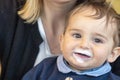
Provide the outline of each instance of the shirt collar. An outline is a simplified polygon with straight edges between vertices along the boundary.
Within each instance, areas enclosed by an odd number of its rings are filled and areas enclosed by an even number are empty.
[[[59,71],[63,73],[68,73],[72,72],[78,74],[79,75],[83,75],[96,76],[94,77],[100,76],[107,73],[111,71],[111,67],[109,63],[107,62],[101,66],[97,68],[84,71],[79,71],[81,72],[77,71],[76,71],[70,68],[64,59],[62,55],[58,57],[57,60],[57,66]]]

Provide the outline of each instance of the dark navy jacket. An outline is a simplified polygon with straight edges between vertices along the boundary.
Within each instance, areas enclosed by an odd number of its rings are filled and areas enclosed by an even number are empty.
[[[0,60],[2,63],[2,76],[1,74],[2,79],[0,80],[21,80],[21,78],[27,71],[33,67],[35,60],[37,56],[39,50],[39,46],[43,40],[42,39],[39,33],[38,29],[38,25],[37,23],[33,24],[27,24],[23,22],[25,21],[21,19],[17,14],[18,9],[20,9],[22,4],[24,3],[25,0],[4,0],[0,0]],[[118,65],[114,67],[114,72],[118,73],[120,76],[120,59],[118,59],[118,62],[113,65]],[[77,0],[80,1],[82,0]],[[22,2],[20,1],[24,1]]]
[[[21,80],[21,78],[27,71],[33,67],[35,60],[39,50],[39,46],[42,41],[43,41],[40,35],[38,30],[38,26],[37,23],[33,24],[28,24],[24,23],[24,22],[17,14],[17,10],[20,9],[16,6],[19,5],[16,0],[0,0],[0,59],[2,62],[2,71],[1,80]]]
[[[104,75],[97,77],[90,76],[84,75],[78,75],[74,73],[71,72],[69,73],[68,74],[59,72],[57,67],[57,63],[56,60],[57,62],[57,57],[52,57],[54,58],[48,58],[44,60],[39,64],[28,72],[23,78],[22,80],[64,80],[69,77],[73,78],[73,80],[120,80],[120,77],[117,76],[110,72]]]

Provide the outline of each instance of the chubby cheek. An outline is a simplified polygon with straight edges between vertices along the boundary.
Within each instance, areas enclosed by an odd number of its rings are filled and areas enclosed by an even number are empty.
[[[76,46],[77,43],[76,43],[69,38],[66,39],[65,37],[63,41],[62,39],[62,45],[61,43],[62,46],[61,47],[63,54],[72,54],[72,52]]]
[[[63,57],[68,57],[68,58],[72,56],[72,52],[73,48],[72,45],[70,45],[69,43],[65,45],[63,45],[62,54],[65,56]]]
[[[67,61],[69,61],[73,60],[73,51],[76,46],[75,43],[68,41],[64,41],[63,45],[62,46],[62,53],[64,57]]]
[[[102,47],[104,48],[99,49],[101,48],[95,49],[93,53],[94,53],[94,58],[93,58],[96,65],[96,66],[100,66],[101,65],[106,61],[107,61],[108,55],[109,57],[110,51],[107,49],[109,48]]]

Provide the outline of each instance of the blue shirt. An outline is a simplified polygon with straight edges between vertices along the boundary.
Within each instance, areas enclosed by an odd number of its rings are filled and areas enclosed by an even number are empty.
[[[59,71],[63,73],[66,73],[73,72],[79,75],[83,75],[96,76],[96,77],[99,76],[103,75],[111,71],[111,67],[109,63],[107,62],[105,63],[101,66],[97,68],[92,69],[83,71],[76,71],[70,68],[66,61],[65,60],[62,55],[58,57],[57,60],[57,66]]]

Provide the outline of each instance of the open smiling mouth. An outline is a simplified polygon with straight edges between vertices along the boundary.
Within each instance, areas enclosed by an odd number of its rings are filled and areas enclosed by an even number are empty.
[[[83,63],[83,62],[91,59],[93,55],[92,54],[90,51],[86,50],[76,49],[75,51],[74,49],[73,56],[78,62]]]
[[[81,53],[73,53],[76,55],[83,58],[91,58],[91,56]]]

